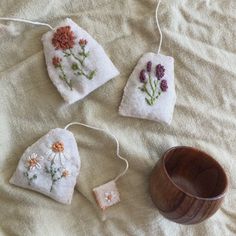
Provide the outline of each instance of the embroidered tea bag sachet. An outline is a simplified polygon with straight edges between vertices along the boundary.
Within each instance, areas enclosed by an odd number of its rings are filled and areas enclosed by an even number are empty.
[[[36,142],[32,146],[28,147],[20,159],[17,168],[10,181],[10,183],[20,187],[33,190],[41,193],[63,204],[70,204],[71,202],[77,177],[80,170],[80,157],[75,139],[73,134],[65,129],[56,128],[50,131]]]
[[[171,123],[175,104],[176,102],[176,96],[174,78],[174,58],[160,54],[160,52],[162,41],[162,34],[159,23],[157,15],[158,9],[161,1],[158,1],[156,12],[156,20],[157,24],[160,34],[160,42],[158,52],[157,54],[153,53],[147,53],[142,56],[130,77],[124,90],[124,93],[121,104],[119,108],[119,114],[125,116],[140,118],[163,122],[169,124]]]
[[[120,200],[119,193],[115,182],[128,171],[128,161],[119,155],[119,143],[115,136],[104,130],[84,124],[75,122],[68,125],[63,129],[57,128],[50,131],[36,142],[32,146],[28,147],[20,159],[17,168],[10,181],[10,183],[23,188],[33,190],[41,193],[63,204],[70,204],[71,202],[75,186],[78,181],[78,177],[80,170],[81,163],[80,162],[80,157],[75,138],[72,132],[66,130],[73,125],[79,125],[108,133],[116,140],[117,146],[117,156],[126,163],[126,167],[124,171],[114,179],[105,184],[104,184],[93,189],[96,200],[101,209],[105,209],[119,202]]]
[[[55,28],[47,24],[38,22],[34,22],[26,20],[10,18],[0,18],[0,20],[10,20],[46,26],[52,30],[43,35],[42,40],[44,49],[44,53],[48,72],[50,78],[57,89],[66,102],[70,103],[70,104],[82,99],[90,93],[101,86],[108,81],[119,75],[119,72],[113,64],[101,46],[94,38],[70,19],[68,18],[64,20]]]

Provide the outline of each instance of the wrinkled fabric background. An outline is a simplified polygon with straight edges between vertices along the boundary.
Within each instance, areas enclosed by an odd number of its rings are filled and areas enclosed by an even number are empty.
[[[42,0],[1,0],[0,5],[0,15],[24,18],[39,21],[43,21],[55,26],[65,17],[70,17],[78,24],[85,29],[100,43],[121,72],[120,76],[101,87],[82,101],[69,106],[63,100],[48,78],[40,38],[47,28],[8,22],[0,22],[15,27],[19,34],[14,37],[0,32],[0,200],[0,235],[158,235],[189,235],[193,236],[206,235],[219,235],[230,236],[236,234],[236,149],[235,145],[236,129],[236,46],[235,42],[236,32],[236,2],[232,0],[174,0],[163,0],[159,13],[164,39],[161,53],[175,57],[175,70],[177,97],[177,102],[172,125],[168,127],[154,122],[122,117],[118,115],[118,109],[123,93],[123,89],[132,70],[143,53],[157,50],[159,36],[156,28],[154,15],[156,4],[155,0],[56,0],[52,1]],[[80,183],[70,206],[64,206],[40,194],[18,188],[8,183],[24,150],[52,128],[62,127],[71,121],[79,121],[108,129],[118,137],[121,145],[121,154],[130,161],[130,169],[127,175],[117,183],[121,193],[122,202],[109,210],[107,220],[103,221],[95,206],[90,192],[93,185],[104,183],[122,170],[124,164],[115,158],[115,147],[113,142],[101,133],[83,128],[71,128],[76,135],[80,152],[82,164]],[[167,149],[176,145],[188,145],[198,147],[211,154],[223,165],[229,176],[230,188],[222,208],[211,218],[203,223],[193,226],[182,226],[164,219],[154,207],[148,194],[148,178],[151,170],[156,162]]]

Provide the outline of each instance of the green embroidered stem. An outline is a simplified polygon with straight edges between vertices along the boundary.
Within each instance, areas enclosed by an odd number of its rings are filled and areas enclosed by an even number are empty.
[[[89,56],[89,52],[86,53],[85,48],[85,46],[81,46],[82,50],[82,51],[79,52],[79,55],[82,56],[82,59],[81,59],[75,55],[71,49],[69,49],[70,53],[64,52],[66,57],[70,56],[74,56],[72,57],[77,60],[80,63],[81,67],[77,64],[74,63],[72,66],[73,71],[74,70],[78,70],[77,76],[78,75],[82,75],[87,78],[87,79],[92,80],[95,74],[96,74],[96,70],[90,71],[89,74],[86,74],[82,68],[84,67],[84,63],[86,58]]]
[[[149,74],[149,78],[148,78],[150,86],[151,86],[152,92],[152,96],[154,96],[154,94],[155,88],[153,87],[152,80],[150,73]]]
[[[85,50],[85,46],[81,46],[82,50],[82,52],[79,52],[79,55],[82,56],[81,64],[83,67],[85,59],[89,56],[89,52],[86,53]]]
[[[60,74],[59,78],[65,82],[70,88],[72,91],[72,86],[71,81],[69,81],[68,82],[67,77],[65,73],[61,64],[58,66],[62,74],[62,77]]]
[[[28,180],[28,185],[32,185],[30,184],[34,181],[33,180],[37,179],[37,175],[35,174],[31,177],[29,177],[29,172],[27,171],[23,173],[24,175]]]
[[[146,85],[146,83],[144,84],[142,88],[138,88],[142,91],[146,93],[148,97],[145,98],[146,102],[150,105],[154,105],[161,94],[161,90],[158,91],[158,92],[157,94],[158,85],[159,84],[158,81],[154,80],[152,84],[151,77],[149,77],[149,81],[148,79],[151,88],[151,92],[153,93],[150,93]],[[154,86],[153,84],[154,82]]]
[[[53,160],[52,159],[50,166],[50,168],[45,167],[45,172],[49,174],[50,174],[52,182],[50,189],[50,191],[51,193],[56,182],[60,180],[65,177],[67,176],[62,172],[61,171],[61,167],[58,168],[54,167],[54,163],[55,164]],[[59,177],[56,177],[56,176],[58,173],[59,171],[60,173]]]
[[[94,74],[95,76],[96,71],[95,70],[91,72],[89,73],[91,74],[87,74],[77,65],[79,64],[73,63],[71,68],[73,69],[71,70],[78,71],[76,74],[77,75],[82,75],[86,77],[86,78],[90,80],[93,79]]]
[[[82,67],[84,63],[84,60],[82,60],[75,55],[71,49],[69,49],[70,53],[70,55],[74,57],[75,60],[76,58],[77,62],[78,60],[81,65]]]

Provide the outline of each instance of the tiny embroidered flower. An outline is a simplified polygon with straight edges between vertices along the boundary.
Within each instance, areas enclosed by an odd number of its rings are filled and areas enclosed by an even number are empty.
[[[87,45],[88,41],[85,39],[81,39],[79,40],[79,44],[81,47],[85,47]]]
[[[56,50],[60,49],[64,51],[65,50],[73,48],[75,44],[75,36],[73,31],[72,31],[70,26],[66,26],[58,28],[54,34],[52,39],[52,43]]]
[[[160,64],[159,63],[156,67],[156,76],[158,80],[159,80],[164,77],[165,73],[165,70],[164,66],[163,66]]]
[[[152,69],[152,62],[150,60],[147,64],[147,72],[149,72],[150,73]]]
[[[111,192],[105,192],[105,199],[109,204],[115,196],[115,194],[112,190]]]
[[[166,92],[168,88],[168,85],[166,80],[162,80],[160,86],[161,90],[164,92]]]
[[[70,176],[70,174],[68,170],[64,169],[62,172],[62,175],[61,176],[66,178],[66,177]]]
[[[146,83],[147,79],[146,75],[146,71],[143,69],[140,73],[140,74],[139,78],[141,83]]]
[[[55,142],[52,146],[52,148],[53,152],[58,153],[65,151],[64,150],[64,143],[59,141],[57,142]]]
[[[40,161],[44,159],[43,157],[37,155],[37,154],[34,153],[28,157],[26,161],[26,168],[27,166],[28,170],[33,171],[35,168],[40,169],[41,169]]]
[[[54,56],[52,60],[52,64],[53,64],[55,68],[57,68],[61,66],[61,64],[60,64],[62,60],[61,58]]]

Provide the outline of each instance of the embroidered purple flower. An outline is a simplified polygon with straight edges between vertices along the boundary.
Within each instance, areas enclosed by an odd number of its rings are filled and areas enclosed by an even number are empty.
[[[165,73],[165,69],[164,66],[163,66],[160,64],[159,63],[156,67],[156,76],[159,81],[163,76],[164,78]]]
[[[168,85],[166,80],[162,80],[160,86],[161,90],[164,92],[166,92],[168,88]]]
[[[147,72],[151,72],[152,68],[152,62],[150,60],[147,64]]]
[[[142,83],[146,83],[147,79],[146,74],[146,72],[144,68],[140,73],[140,78],[139,76],[140,79],[141,84]]]

